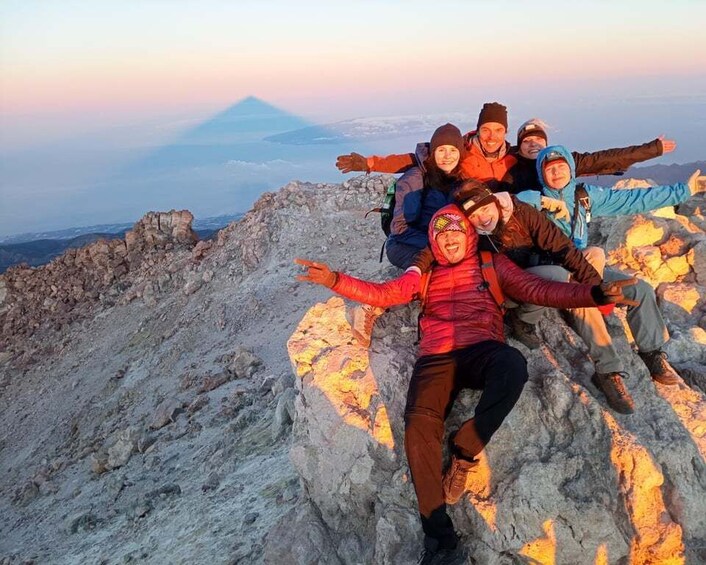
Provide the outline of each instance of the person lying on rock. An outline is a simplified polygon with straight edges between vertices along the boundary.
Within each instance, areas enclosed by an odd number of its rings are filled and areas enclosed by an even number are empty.
[[[459,165],[464,178],[485,181],[493,179],[503,183],[501,190],[513,193],[530,188],[539,188],[534,161],[539,150],[547,145],[546,125],[539,119],[533,118],[523,123],[518,130],[516,147],[505,140],[508,124],[506,107],[496,102],[484,104],[479,114],[476,130],[464,135],[466,154]],[[605,174],[621,174],[633,164],[657,157],[674,150],[676,142],[660,137],[650,142],[622,148],[614,148],[588,153],[573,153],[578,176]],[[356,171],[367,172],[401,173],[418,163],[419,147],[427,144],[418,144],[416,154],[391,155],[384,157],[375,156],[365,157],[357,153],[337,156],[336,166],[343,173]]]
[[[561,308],[567,308],[615,303],[623,300],[623,288],[632,281],[595,285],[549,281],[525,272],[501,254],[482,265],[477,248],[478,237],[460,208],[450,204],[436,212],[429,225],[428,236],[435,262],[428,275],[422,276],[418,268],[412,266],[399,277],[382,283],[368,282],[330,269],[327,264],[297,259],[308,271],[297,280],[320,284],[347,298],[381,307],[404,304],[416,299],[422,300],[419,350],[409,385],[405,413],[405,449],[417,498],[425,540],[421,563],[457,563],[462,558],[453,524],[446,510],[446,503],[456,503],[465,491],[466,480],[478,456],[516,403],[528,377],[525,357],[504,341],[501,300],[486,282],[487,270],[493,264],[499,289],[513,300]],[[483,390],[473,416],[449,437],[450,462],[442,476],[442,448],[445,420],[458,393],[463,388]]]
[[[517,194],[519,198],[538,208],[542,207],[541,198],[545,196],[564,201],[570,214],[560,219],[555,215],[548,216],[574,243],[578,249],[587,249],[588,225],[593,216],[616,216],[636,214],[684,202],[693,195],[706,190],[705,177],[697,170],[686,183],[640,189],[613,189],[577,183],[573,155],[564,146],[548,146],[539,153],[536,164],[542,187],[541,192],[527,191]],[[638,354],[647,367],[653,381],[665,385],[673,385],[680,382],[679,376],[670,365],[662,348],[670,337],[656,301],[654,290],[646,281],[638,280],[636,284],[626,288],[626,296],[632,304],[627,308],[627,321],[638,349]],[[597,370],[592,379],[595,386],[605,394],[611,407],[618,411],[628,413],[632,411],[633,401],[620,379],[626,376],[622,359],[617,355],[603,321],[596,320],[577,330],[587,343],[592,343],[591,352]],[[608,267],[601,273],[605,281],[617,281],[630,277]]]

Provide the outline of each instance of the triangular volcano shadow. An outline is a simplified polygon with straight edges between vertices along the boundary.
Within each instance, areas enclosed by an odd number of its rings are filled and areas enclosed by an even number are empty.
[[[253,96],[249,96],[194,127],[180,134],[177,138],[125,167],[118,175],[143,174],[171,170],[222,164],[234,159],[244,161],[263,161],[263,139],[268,136],[311,126],[306,120],[277,108]],[[292,150],[275,144],[267,144],[266,160],[284,158]]]

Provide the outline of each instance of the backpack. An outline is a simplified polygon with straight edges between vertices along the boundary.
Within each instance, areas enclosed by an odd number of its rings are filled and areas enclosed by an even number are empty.
[[[396,179],[393,179],[387,189],[380,207],[373,208],[367,212],[364,217],[367,218],[368,215],[373,212],[380,213],[381,228],[386,236],[389,236],[391,232],[391,226],[396,200],[395,194],[396,188]]]
[[[380,214],[381,227],[387,239],[391,235],[391,224],[394,214],[396,202],[396,179],[393,179],[386,190],[381,206],[372,209],[365,213],[365,219],[371,213],[375,212]],[[383,260],[385,245],[387,240],[386,238],[382,245],[380,254],[379,263]],[[427,186],[422,187],[422,206],[427,192]]]
[[[486,250],[479,251],[481,271],[484,282],[479,285],[479,290],[488,290],[498,306],[503,315],[506,309],[506,300],[503,292],[497,277],[497,273],[494,267],[493,253]],[[421,304],[417,327],[418,332],[417,339],[417,343],[421,338],[421,318],[422,318],[426,301],[426,295],[431,276],[431,271],[423,274],[420,283],[419,299]]]

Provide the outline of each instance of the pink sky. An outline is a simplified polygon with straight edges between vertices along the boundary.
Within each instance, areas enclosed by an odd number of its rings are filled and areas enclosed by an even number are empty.
[[[150,0],[141,3],[10,0],[0,3],[0,119],[19,145],[74,132],[162,116],[207,115],[251,94],[317,120],[343,119],[368,114],[462,109],[468,92],[498,99],[525,93],[528,99],[557,96],[578,84],[598,92],[623,89],[626,94],[693,94],[694,87],[706,95],[706,42],[702,27],[706,14],[706,3],[686,0],[664,3],[638,1],[582,3],[580,10],[555,1],[517,2],[364,2],[338,7],[322,2],[225,2],[215,0],[197,3]]]

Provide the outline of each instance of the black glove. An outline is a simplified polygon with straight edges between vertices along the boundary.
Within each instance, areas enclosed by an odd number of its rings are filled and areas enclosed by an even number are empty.
[[[355,171],[364,172],[369,172],[366,157],[355,152],[348,155],[341,155],[337,157],[336,166],[342,173],[347,173]]]
[[[331,288],[336,284],[338,277],[336,272],[330,270],[328,266],[323,263],[318,263],[299,258],[295,259],[295,263],[305,266],[307,269],[307,275],[298,275],[296,278],[301,281],[311,282]]]
[[[591,290],[592,299],[599,305],[616,304],[625,304],[633,306],[640,305],[636,302],[628,299],[623,295],[623,287],[627,286],[631,286],[637,283],[637,279],[633,277],[629,279],[621,280],[610,282],[603,282],[602,284],[593,286]]]

